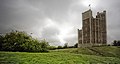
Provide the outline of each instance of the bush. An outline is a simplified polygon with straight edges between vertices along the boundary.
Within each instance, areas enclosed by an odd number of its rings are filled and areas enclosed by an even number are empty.
[[[78,47],[78,43],[77,42],[74,46],[74,48],[77,48]]]
[[[111,46],[111,44],[106,45],[109,46]]]
[[[68,48],[68,43],[65,43],[63,47],[64,48]]]
[[[68,46],[68,48],[76,48],[73,46]]]
[[[118,40],[114,40],[113,45],[114,46],[120,46],[120,40],[116,41]]]
[[[40,43],[41,48],[41,52],[48,52],[47,47],[48,46],[49,46],[48,42],[44,41],[46,40],[41,40]]]
[[[54,50],[58,48],[54,46],[48,46],[47,48],[50,50]]]
[[[3,37],[4,36],[0,35],[0,50],[2,50],[2,47]]]
[[[4,37],[3,35],[1,46],[1,50],[6,51],[13,51],[28,52],[46,52],[47,50],[48,43],[44,40],[38,41],[38,40],[33,38],[26,33],[24,32],[17,31],[13,31],[9,33],[7,33]]]
[[[63,47],[62,46],[58,46],[58,49],[63,49]]]

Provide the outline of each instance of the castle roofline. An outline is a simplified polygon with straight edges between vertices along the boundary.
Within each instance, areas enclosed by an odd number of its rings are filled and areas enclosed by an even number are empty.
[[[91,11],[92,13],[92,10],[90,9],[86,11],[81,14]]]

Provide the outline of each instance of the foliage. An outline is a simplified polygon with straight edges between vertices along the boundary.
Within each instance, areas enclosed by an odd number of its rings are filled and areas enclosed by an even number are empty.
[[[38,41],[38,40],[33,38],[26,33],[24,32],[17,31],[13,31],[9,33],[7,33],[4,37],[3,35],[2,44],[2,50],[7,51],[18,51],[22,52],[20,51],[25,52],[42,52],[47,51],[47,47],[48,43],[44,40],[45,41]]]
[[[68,46],[68,48],[74,48],[74,46]]]
[[[2,47],[3,37],[4,36],[0,35],[0,50],[2,50]]]
[[[68,43],[65,43],[63,47],[63,48],[67,48],[68,47]]]
[[[111,46],[111,44],[106,45],[109,46]]]
[[[77,48],[78,47],[78,43],[77,42],[74,46],[74,48]]]
[[[54,46],[48,46],[47,48],[50,50],[54,50],[58,48]]]
[[[61,46],[56,47],[59,49],[63,49],[63,47]]]
[[[120,46],[120,40],[116,41],[118,40],[114,40],[113,45],[114,46]]]

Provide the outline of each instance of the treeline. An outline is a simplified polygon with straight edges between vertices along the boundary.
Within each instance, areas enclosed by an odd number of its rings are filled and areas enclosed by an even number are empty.
[[[68,46],[68,43],[65,43],[64,46],[56,46],[58,47],[54,46],[48,46],[47,48],[50,50],[60,49],[73,48],[77,48],[78,47],[78,43],[77,43],[72,46]]]
[[[120,46],[120,40],[114,40],[113,42],[113,46]]]
[[[0,35],[0,50],[3,51],[12,51],[27,52],[48,52],[47,46],[49,46],[48,42],[47,42],[44,40],[39,41],[39,40],[32,38],[31,36],[24,32],[18,31],[13,31],[4,35]]]

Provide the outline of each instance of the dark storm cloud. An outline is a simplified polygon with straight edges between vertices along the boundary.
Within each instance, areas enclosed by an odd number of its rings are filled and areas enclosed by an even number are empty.
[[[78,27],[80,30],[82,26],[82,17],[81,13],[87,10],[88,10],[89,7],[85,7],[82,2],[83,0],[0,0],[0,33],[5,33],[10,31],[11,30],[16,30],[25,31],[28,33],[33,33],[32,36],[37,38],[40,39],[46,39],[52,45],[62,45],[66,42],[70,44],[68,45],[72,45],[76,43],[77,41],[77,31]],[[91,0],[97,2],[97,6],[96,4],[95,8],[92,8],[94,16],[95,14],[96,16],[96,12],[106,10],[107,12],[107,22],[108,34],[108,38],[109,44],[112,40],[116,39],[120,39],[120,28],[119,30],[120,25],[119,20],[120,22],[120,12],[119,14],[120,8],[120,1],[118,0]]]

